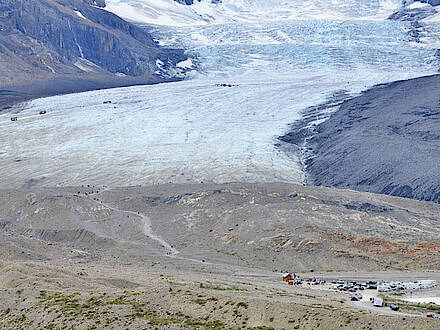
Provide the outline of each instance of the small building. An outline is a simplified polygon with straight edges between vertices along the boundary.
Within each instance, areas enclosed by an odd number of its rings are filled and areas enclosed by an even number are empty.
[[[294,279],[291,273],[284,273],[283,276],[283,282],[288,282]]]

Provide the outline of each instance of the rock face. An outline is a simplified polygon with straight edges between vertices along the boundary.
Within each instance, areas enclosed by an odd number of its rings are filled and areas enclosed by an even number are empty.
[[[440,5],[440,0],[422,0],[416,1],[402,0],[402,7],[397,11],[390,16],[389,19],[394,20],[400,20],[404,21],[417,22],[423,19],[433,15],[437,13],[436,9],[432,8]],[[432,6],[432,7],[428,6],[424,7],[416,8],[412,8],[409,6],[415,2],[426,3]]]
[[[186,59],[181,50],[176,50],[160,48],[148,32],[123,20],[117,16],[102,9],[105,4],[105,0],[43,0],[39,1],[25,0],[0,0],[0,85],[6,86],[38,79],[49,79],[61,76],[89,77],[99,75],[109,78],[118,76],[139,77],[169,76],[169,70],[173,71],[177,62]],[[161,66],[156,65],[158,59]]]
[[[307,144],[315,151],[306,164],[310,184],[338,187],[393,195],[440,203],[440,75],[416,79],[378,86],[353,99],[344,102],[339,110],[332,115],[329,120],[317,126],[315,134]]]
[[[440,0],[421,0],[418,2],[427,3],[433,6],[439,6],[440,4]]]

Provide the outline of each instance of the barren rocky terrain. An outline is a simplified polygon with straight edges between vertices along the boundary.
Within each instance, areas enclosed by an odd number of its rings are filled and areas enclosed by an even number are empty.
[[[440,117],[438,93],[439,87],[439,75],[425,77],[376,86],[356,97],[343,102],[338,98],[332,103],[307,109],[304,121],[295,124],[290,132],[280,139],[303,149],[305,154],[305,168],[307,172],[309,184],[352,189],[429,201],[440,202],[440,181],[438,175],[440,168],[439,154],[440,142],[439,121]],[[308,125],[315,120],[322,108],[340,106],[339,110],[333,113],[329,119],[318,125]]]
[[[30,190],[1,190],[0,195],[0,328],[194,328],[327,329],[348,328],[433,329],[439,326],[438,320],[421,317],[429,310],[429,306],[404,305],[400,314],[391,315],[363,309],[349,304],[349,295],[321,290],[310,287],[290,287],[281,281],[281,272],[287,270],[328,279],[344,278],[417,280],[423,278],[440,279],[439,205],[393,197],[326,188],[306,187],[290,184],[226,184],[222,185],[164,185],[144,187],[112,188],[88,186],[65,188],[45,188]]]

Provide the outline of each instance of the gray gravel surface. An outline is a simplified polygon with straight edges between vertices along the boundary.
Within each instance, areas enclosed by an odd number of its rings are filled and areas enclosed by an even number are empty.
[[[344,102],[340,108],[326,121],[318,126],[307,142],[307,147],[313,150],[306,163],[309,184],[346,188],[429,201],[440,202],[440,76],[437,75],[377,86],[365,92],[360,96]]]

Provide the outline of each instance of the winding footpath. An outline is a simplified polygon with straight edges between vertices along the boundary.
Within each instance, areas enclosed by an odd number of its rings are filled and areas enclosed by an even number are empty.
[[[91,193],[86,193],[90,200],[109,209],[114,211],[131,215],[138,217],[142,225],[141,229],[144,235],[153,240],[157,241],[160,245],[168,250],[167,255],[172,257],[178,254],[180,252],[162,238],[154,233],[152,229],[152,224],[150,219],[146,216],[137,212],[125,210],[114,207],[99,200],[89,197],[98,195],[106,191],[110,191],[112,189],[108,187],[103,188],[98,190]]]
[[[121,209],[114,207],[95,198],[90,198],[100,194],[106,191],[109,191],[113,188],[105,187],[102,188],[97,188],[97,190],[90,193],[87,193],[87,197],[92,201],[111,210],[122,213],[138,217],[142,225],[141,229],[144,235],[153,240],[157,242],[163,247],[168,250],[166,254],[167,257],[189,261],[196,263],[202,263],[208,265],[213,264],[204,260],[199,260],[191,258],[181,256],[177,256],[180,252],[175,247],[153,232],[152,225],[150,218],[144,215],[134,211],[130,211]]]

